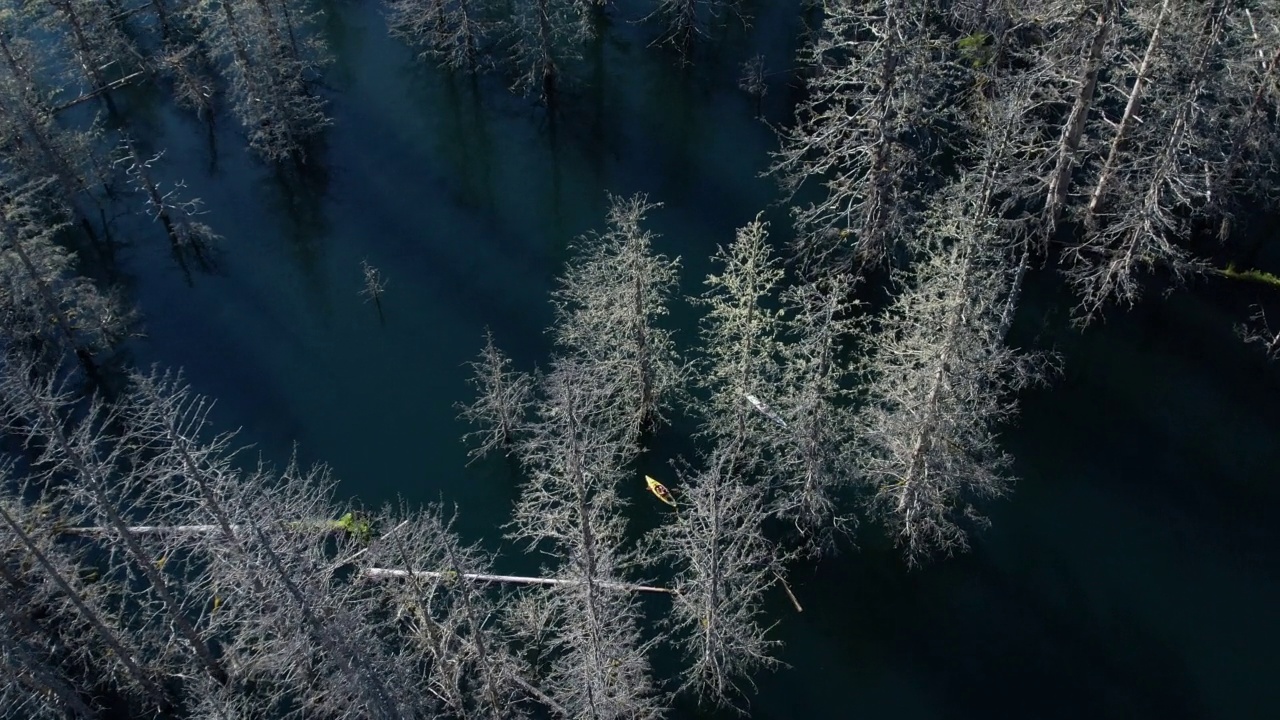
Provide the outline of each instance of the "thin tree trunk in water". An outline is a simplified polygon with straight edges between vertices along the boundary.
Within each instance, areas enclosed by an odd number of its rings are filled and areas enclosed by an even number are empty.
[[[178,234],[163,197],[148,173],[146,166],[139,155],[133,141],[126,138],[125,143],[141,183],[161,222],[171,242],[172,247],[176,251],[180,250],[183,243]]]

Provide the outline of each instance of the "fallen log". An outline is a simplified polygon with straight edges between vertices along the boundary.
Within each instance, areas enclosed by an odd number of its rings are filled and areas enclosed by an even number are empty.
[[[440,579],[449,579],[460,578],[475,582],[489,582],[549,585],[580,585],[584,583],[580,580],[473,573],[458,573],[450,571],[411,570],[383,568],[365,568],[360,574],[373,579],[413,577],[420,577]],[[598,586],[635,592],[647,592],[675,594],[673,589],[621,582],[599,581]]]

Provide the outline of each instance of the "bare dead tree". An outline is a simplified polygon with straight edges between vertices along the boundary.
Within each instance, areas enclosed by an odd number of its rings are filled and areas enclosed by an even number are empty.
[[[655,718],[663,705],[653,686],[646,652],[650,644],[640,634],[641,608],[633,593],[612,588],[638,565],[634,550],[626,548],[621,503],[616,491],[617,479],[636,452],[627,439],[628,420],[609,406],[606,371],[569,358],[556,361],[543,383],[537,414],[517,452],[529,475],[512,517],[512,536],[544,549],[560,560],[555,576],[577,582],[532,595],[513,617],[523,638],[548,656],[550,667],[540,689],[571,718]]]
[[[1237,326],[1237,333],[1246,343],[1261,345],[1268,359],[1273,360],[1280,357],[1280,331],[1274,330],[1268,321],[1264,309],[1259,306],[1253,306],[1253,312],[1248,323],[1242,323]]]
[[[332,480],[324,467],[302,471],[292,464],[277,479],[250,480],[256,492],[256,512],[248,516],[255,561],[269,572],[263,575],[269,594],[259,600],[261,607],[277,609],[277,616],[266,615],[269,626],[298,628],[298,641],[311,651],[312,666],[296,669],[297,657],[290,658],[287,646],[278,647],[271,671],[285,675],[302,692],[304,717],[322,713],[325,717],[346,718],[427,716],[430,703],[421,693],[402,691],[415,685],[398,642],[388,641],[384,625],[390,621],[377,615],[378,601],[357,584],[340,582],[336,574],[357,553],[364,551],[357,536],[333,537],[325,533],[301,532],[285,518],[315,517],[331,508]],[[241,652],[252,652],[252,647],[241,645]]]
[[[195,113],[198,118],[206,122],[213,122],[216,88],[212,77],[214,73],[211,61],[204,48],[195,43],[181,44],[174,42],[152,59],[158,68],[171,78],[174,98],[178,105]]]
[[[98,290],[92,283],[74,274],[74,260],[67,250],[55,242],[55,235],[61,228],[57,223],[51,222],[38,206],[39,185],[14,190],[0,178],[0,315],[4,319],[2,335],[18,346],[42,346],[56,349],[55,355],[68,352],[76,357],[91,378],[98,372],[95,356],[125,337],[132,318],[116,297]]]
[[[481,60],[481,51],[487,43],[490,27],[484,16],[484,3],[476,0],[386,0],[388,24],[392,35],[401,38],[416,48],[421,48],[421,58],[433,60],[447,70],[475,73]]]
[[[565,65],[579,57],[581,44],[590,36],[590,25],[584,21],[579,0],[533,0],[513,5],[511,14],[499,23],[500,33],[506,37],[510,49],[514,91],[534,97],[549,106],[554,106],[561,75]]]
[[[768,87],[764,56],[757,54],[742,64],[738,87],[752,98],[756,116],[761,118],[763,98],[768,94]]]
[[[1188,232],[1187,209],[1207,205],[1210,185],[1206,159],[1218,153],[1221,129],[1205,122],[1204,99],[1214,84],[1214,69],[1218,64],[1228,4],[1212,3],[1200,13],[1179,12],[1166,1],[1149,15],[1131,9],[1130,16],[1148,28],[1146,50],[1132,65],[1126,103],[1090,189],[1087,207],[1083,210],[1086,238],[1067,252],[1071,264],[1065,274],[1081,296],[1080,319],[1085,322],[1098,316],[1109,299],[1131,305],[1141,293],[1140,271],[1156,268],[1168,269],[1179,279],[1202,268],[1179,243]]]
[[[1049,174],[1042,217],[1046,240],[1054,232],[1068,200],[1073,172],[1079,164],[1079,156],[1087,127],[1097,101],[1099,75],[1110,63],[1115,53],[1117,17],[1120,11],[1118,4],[1108,0],[1103,0],[1078,15],[1072,7],[1050,8],[1061,13],[1063,20],[1054,24],[1049,53],[1041,55],[1041,61],[1054,67],[1069,93],[1070,110],[1062,124],[1053,154],[1052,170]]]
[[[795,525],[817,551],[828,545],[835,533],[848,530],[855,518],[839,510],[835,493],[856,477],[856,469],[849,465],[848,449],[854,433],[853,416],[846,380],[850,364],[841,354],[862,324],[852,297],[853,282],[843,275],[833,275],[825,280],[794,286],[782,294],[788,313],[784,322],[786,341],[780,345],[782,370],[775,406],[786,426],[777,432],[770,460],[778,485],[769,512]]]
[[[173,708],[174,703],[150,665],[147,651],[134,642],[140,637],[136,630],[124,627],[124,620],[111,608],[103,593],[90,587],[81,564],[53,543],[52,529],[55,519],[22,503],[20,490],[13,487],[7,462],[0,469],[0,551],[0,599],[4,605],[4,619],[21,632],[9,635],[13,638],[24,637],[65,656],[61,663],[68,667],[96,669],[97,678],[109,687],[114,685],[128,696],[135,693],[145,700],[141,706],[152,710]],[[38,609],[44,616],[39,622],[29,615],[28,611]],[[65,703],[72,707],[75,700],[64,698]]]
[[[667,307],[678,281],[679,259],[670,259],[653,251],[653,234],[640,227],[648,211],[656,207],[643,194],[625,198],[611,196],[607,230],[601,234],[591,234],[579,239],[575,257],[571,260],[553,297],[558,316],[553,331],[557,342],[568,355],[601,368],[614,382],[610,393],[629,426],[628,435],[637,443],[642,432],[665,420],[664,414],[684,384],[686,369],[677,354],[671,332],[657,324],[668,313]]]
[[[258,681],[253,686],[270,694],[257,699],[261,707],[278,707],[284,716],[348,718],[417,716],[424,712],[428,701],[419,693],[393,691],[414,685],[379,620],[378,603],[357,585],[337,578],[349,557],[361,554],[364,531],[352,526],[347,534],[332,533],[333,523],[310,521],[333,516],[332,479],[324,467],[303,470],[292,464],[279,473],[263,467],[245,475],[231,461],[234,450],[231,435],[218,435],[202,443],[209,405],[173,376],[135,377],[123,420],[135,441],[131,446],[131,461],[138,473],[175,480],[161,489],[154,503],[179,507],[186,512],[173,518],[174,525],[215,525],[216,531],[184,534],[210,562],[204,591],[214,608],[205,618],[226,639],[225,653],[241,673]]]
[[[719,3],[715,0],[657,0],[655,8],[644,20],[657,22],[662,25],[662,31],[655,43],[671,45],[678,52],[681,60],[685,64],[691,63],[694,42],[698,37],[706,35],[706,26]]]
[[[221,238],[212,228],[196,219],[203,212],[200,198],[184,198],[180,192],[185,189],[185,181],[174,182],[169,190],[164,190],[152,174],[152,167],[164,155],[162,151],[149,158],[144,158],[132,138],[125,134],[118,146],[122,155],[117,164],[123,165],[125,174],[130,184],[145,197],[145,208],[148,215],[161,223],[169,238],[174,255],[185,267],[185,259],[188,254],[193,255],[200,264],[207,264],[207,258],[213,247]]]
[[[381,302],[381,298],[385,290],[386,282],[380,270],[362,259],[361,266],[364,282],[360,295],[365,298],[366,302],[371,300],[375,305],[380,321],[385,325],[385,318]]]
[[[783,272],[768,243],[768,225],[758,216],[753,222],[737,231],[735,241],[728,247],[719,247],[712,259],[719,269],[705,281],[707,288],[699,301],[706,309],[701,331],[706,356],[700,382],[711,394],[703,413],[703,436],[722,446],[742,450],[744,463],[771,445],[778,419],[769,416],[769,407],[780,391],[779,341],[781,311],[775,303]]]
[[[309,19],[294,0],[254,0],[247,2],[232,0],[196,0],[185,7],[190,21],[201,30],[202,40],[214,56],[223,59],[224,78],[228,86],[232,110],[248,133],[250,147],[269,161],[304,160],[306,141],[331,123],[324,110],[325,102],[311,90],[310,84],[326,60],[321,39],[317,34],[300,35],[302,23]]]
[[[109,6],[97,0],[46,0],[51,11],[44,16],[43,26],[64,42],[71,52],[74,67],[69,69],[71,75],[87,83],[87,91],[101,98],[110,106],[108,91],[141,74],[142,56],[122,30]]]
[[[1280,74],[1280,17],[1275,9],[1265,4],[1252,8],[1231,7],[1227,15],[1219,67],[1211,82],[1216,92],[1215,102],[1205,104],[1200,111],[1210,115],[1228,144],[1220,162],[1209,163],[1208,171],[1210,184],[1203,214],[1217,221],[1220,239],[1226,240],[1233,225],[1235,211],[1250,199],[1264,201],[1275,194],[1269,179],[1280,162],[1280,129],[1267,119],[1276,117],[1280,102],[1280,87],[1275,80]]]
[[[97,712],[89,707],[65,675],[58,667],[42,658],[19,633],[18,629],[6,623],[0,623],[0,627],[6,631],[0,638],[0,701],[7,711],[21,717],[59,719],[70,715],[82,718],[97,718]],[[0,618],[8,615],[10,611],[0,608]]]
[[[91,169],[95,136],[95,129],[81,132],[62,128],[57,124],[51,98],[56,92],[42,81],[49,71],[45,59],[29,38],[33,33],[17,13],[0,14],[0,136],[8,140],[0,146],[0,158],[7,161],[8,185],[32,185],[52,177],[55,183],[42,186],[47,190],[57,189],[50,199],[69,210],[75,220],[92,235],[93,231],[85,203],[97,204],[87,191],[93,183]]]
[[[428,686],[443,702],[443,712],[459,717],[480,718],[507,718],[521,715],[529,694],[525,688],[530,685],[528,669],[512,648],[507,632],[497,622],[499,602],[481,586],[461,578],[489,572],[493,560],[476,546],[464,546],[437,505],[415,513],[383,511],[382,524],[396,528],[374,542],[360,563],[366,568],[383,564],[407,571],[385,586],[386,599],[405,631],[422,650]]]
[[[709,456],[704,471],[681,474],[679,508],[673,520],[654,530],[652,539],[660,556],[676,568],[676,590],[669,622],[678,639],[674,642],[692,667],[684,674],[679,689],[695,694],[701,703],[712,705],[735,705],[756,671],[779,664],[772,654],[781,643],[770,639],[763,615],[764,594],[774,582],[774,569],[780,567],[785,555],[765,538],[761,526],[766,516],[763,489],[731,474],[741,454],[737,449],[718,449]]]
[[[810,182],[824,188],[817,202],[793,209],[797,230],[794,252],[802,270],[879,264],[916,221],[922,202],[914,188],[926,184],[933,150],[926,137],[946,116],[949,103],[942,98],[947,65],[936,61],[937,40],[927,22],[929,4],[898,0],[831,0],[823,4],[824,16],[819,34],[803,52],[802,61],[813,68],[806,99],[799,105],[795,127],[781,131],[781,148],[771,169],[792,196]]]
[[[486,328],[485,345],[478,360],[471,362],[472,377],[469,381],[477,391],[476,399],[470,405],[459,405],[459,417],[479,428],[466,434],[463,439],[476,445],[468,453],[473,461],[499,448],[511,448],[525,417],[534,382],[528,375],[510,370],[510,361],[495,344],[491,331]]]
[[[1039,365],[1004,345],[1002,321],[1012,274],[1007,255],[998,251],[990,222],[974,223],[971,202],[973,184],[962,181],[947,192],[950,201],[937,206],[931,226],[936,249],[916,263],[909,284],[879,320],[879,327],[863,340],[869,353],[865,362],[864,403],[859,412],[859,440],[852,459],[873,491],[872,511],[890,530],[911,564],[917,564],[933,553],[951,553],[968,547],[965,523],[983,524],[975,502],[1003,494],[1009,484],[1007,456],[1001,451],[993,428],[1016,411],[1013,393],[1034,379]]]
[[[23,438],[37,456],[32,465],[33,476],[44,479],[42,484],[55,489],[72,506],[84,507],[114,529],[109,542],[122,557],[116,562],[127,563],[127,573],[142,577],[161,605],[151,611],[165,620],[148,622],[153,627],[171,626],[177,632],[175,640],[184,643],[198,667],[218,682],[227,682],[229,675],[205,636],[197,629],[190,601],[179,585],[164,575],[162,556],[153,553],[136,534],[129,532],[127,515],[139,509],[137,485],[144,479],[116,472],[120,446],[105,438],[105,428],[111,424],[110,414],[97,398],[90,399],[74,419],[69,417],[74,398],[56,378],[42,377],[34,363],[11,354],[0,383],[0,427]],[[163,512],[163,508],[148,508],[155,512]]]

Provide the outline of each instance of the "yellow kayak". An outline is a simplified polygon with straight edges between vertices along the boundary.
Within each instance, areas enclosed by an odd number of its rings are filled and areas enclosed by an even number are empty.
[[[645,480],[649,490],[661,501],[673,507],[677,506],[669,490],[664,485],[653,478],[646,475]]]

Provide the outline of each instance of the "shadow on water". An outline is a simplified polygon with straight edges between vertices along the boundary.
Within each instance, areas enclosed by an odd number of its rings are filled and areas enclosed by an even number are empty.
[[[329,241],[333,228],[327,212],[332,203],[341,203],[340,199],[328,197],[330,174],[322,138],[309,144],[306,163],[287,162],[272,166],[259,187],[261,200],[268,216],[278,219],[279,232],[272,234],[287,240],[298,269],[307,283],[313,303],[327,314],[332,310],[329,304],[330,292],[325,271],[325,244]]]

